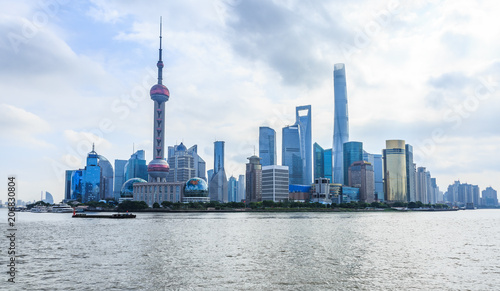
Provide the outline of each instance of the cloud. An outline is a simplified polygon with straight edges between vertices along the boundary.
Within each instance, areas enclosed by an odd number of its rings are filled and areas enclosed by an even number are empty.
[[[51,129],[49,123],[38,116],[21,108],[6,104],[0,104],[0,135],[2,138],[2,143],[13,144],[24,147],[47,147],[51,145],[37,136],[41,135],[50,131]]]

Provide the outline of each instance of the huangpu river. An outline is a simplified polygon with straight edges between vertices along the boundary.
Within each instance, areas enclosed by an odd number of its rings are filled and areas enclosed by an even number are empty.
[[[8,283],[7,210],[0,209],[1,225],[5,233],[0,241],[1,269],[0,290],[293,290],[500,290],[500,210],[474,210],[447,212],[285,213],[138,213],[136,219],[119,220],[107,219],[73,219],[70,214],[34,213],[16,213],[16,283]]]

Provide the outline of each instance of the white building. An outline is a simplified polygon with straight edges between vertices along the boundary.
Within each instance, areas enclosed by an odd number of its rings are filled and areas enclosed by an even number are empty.
[[[286,201],[289,197],[289,170],[288,166],[271,165],[269,166],[262,166],[262,200],[271,200],[275,202]]]

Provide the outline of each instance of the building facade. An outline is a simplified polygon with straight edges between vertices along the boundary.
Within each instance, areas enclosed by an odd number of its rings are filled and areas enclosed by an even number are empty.
[[[363,159],[363,144],[360,142],[351,141],[353,142],[347,142],[343,144],[343,172],[344,170],[343,176],[344,178],[343,185],[349,185],[348,168],[355,162],[364,160]]]
[[[365,161],[358,161],[351,164],[348,171],[348,175],[349,181],[348,185],[351,187],[355,187],[360,189],[359,194],[359,201],[369,203],[375,202],[375,181],[374,176],[373,165]]]
[[[406,187],[407,183],[406,173],[405,140],[386,140],[386,149],[383,150],[384,176],[385,201],[390,202],[407,202],[407,191]]]
[[[407,184],[407,201],[410,202],[415,202],[416,200],[416,187],[415,183],[416,171],[415,165],[413,161],[413,148],[410,144],[406,144],[405,147],[406,170]]]
[[[334,124],[333,147],[333,182],[339,184],[344,184],[344,179],[343,144],[349,141],[348,105],[346,83],[345,65],[340,63],[334,65],[333,79],[334,83]]]
[[[246,197],[245,201],[246,203],[262,201],[262,166],[260,163],[260,158],[254,155],[248,158],[249,162],[246,165]]]
[[[289,175],[287,166],[272,165],[268,166],[262,166],[262,200],[270,200],[275,202],[279,202],[288,201],[289,197]]]
[[[303,184],[304,180],[303,175],[303,171],[305,164],[301,156],[299,129],[299,125],[293,125],[282,128],[282,165],[289,167],[289,179],[291,184]]]
[[[262,160],[261,159],[262,166],[277,165],[276,137],[276,131],[269,127],[259,127],[259,156]]]

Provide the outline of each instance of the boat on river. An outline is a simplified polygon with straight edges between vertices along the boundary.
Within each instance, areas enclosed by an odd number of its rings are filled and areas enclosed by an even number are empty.
[[[131,213],[115,213],[110,215],[100,214],[94,214],[78,213],[74,213],[72,217],[73,218],[102,218],[121,219],[125,219],[136,218],[136,215]]]

